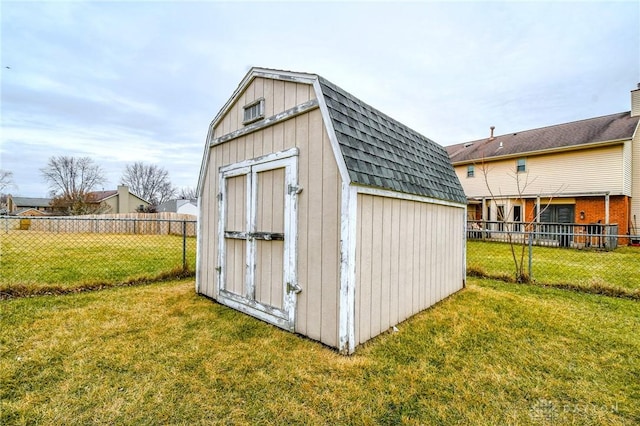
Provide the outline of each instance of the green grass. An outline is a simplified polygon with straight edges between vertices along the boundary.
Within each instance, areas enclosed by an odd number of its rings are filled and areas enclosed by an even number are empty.
[[[550,285],[578,290],[640,299],[640,247],[621,247],[613,251],[600,251],[557,248],[533,246],[532,277],[537,284]],[[509,245],[505,243],[474,241],[467,241],[467,259],[469,272],[482,276],[512,281],[515,275],[515,268]],[[525,248],[525,272],[528,264],[528,248]],[[516,253],[520,253],[521,246],[516,246]]]
[[[399,332],[383,334],[358,349],[354,356],[344,357],[318,343],[283,331],[194,294],[193,281],[154,284],[142,287],[120,287],[97,292],[0,301],[0,424],[421,424],[577,424],[628,425],[640,423],[640,312],[637,301],[471,278],[467,288],[398,326]]]
[[[169,275],[184,273],[182,269],[182,237],[173,235],[82,234],[74,233],[47,233],[28,231],[11,231],[0,233],[0,293],[6,297],[47,293],[55,293],[120,284],[154,280]],[[188,270],[193,270],[195,263],[195,238],[187,238],[187,256]]]

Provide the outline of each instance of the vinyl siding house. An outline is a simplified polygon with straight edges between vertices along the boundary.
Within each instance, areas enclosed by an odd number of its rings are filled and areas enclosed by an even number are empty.
[[[446,147],[469,201],[468,212],[469,219],[492,221],[500,220],[517,222],[526,221],[563,223],[617,225],[617,233],[621,235],[640,232],[636,224],[640,219],[640,135],[637,128],[640,118],[640,88],[631,92],[632,106],[631,111],[493,137],[493,128],[489,138],[471,141]],[[536,214],[538,205],[545,209],[541,215]]]
[[[199,215],[198,214],[198,208],[196,200],[180,199],[174,199],[165,202],[158,205],[156,209],[158,213],[169,212],[181,214],[187,214],[195,216]]]
[[[9,195],[7,198],[7,211],[9,215],[24,216],[39,216],[51,214],[52,210],[51,205],[50,206],[52,200],[49,198],[23,197],[16,197]]]
[[[464,287],[465,275],[465,228],[466,198],[444,148],[361,101],[318,75],[252,68],[210,125],[198,186],[200,211],[196,282],[196,292],[282,328],[315,339],[346,354],[373,337]]]
[[[89,193],[94,204],[104,204],[104,213],[116,214],[121,213],[132,213],[140,211],[143,208],[150,206],[149,202],[130,192],[128,186],[124,185],[119,185],[116,190],[96,191]]]

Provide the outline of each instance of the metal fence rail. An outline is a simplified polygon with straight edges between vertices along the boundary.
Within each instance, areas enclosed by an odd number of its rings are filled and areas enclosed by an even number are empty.
[[[196,220],[180,220],[137,218],[118,218],[34,217],[26,218],[3,216],[0,220],[0,292],[9,293],[12,286],[32,289],[56,287],[71,288],[81,288],[85,286],[125,283],[137,280],[151,280],[159,277],[192,273],[195,269],[196,231]]]
[[[565,223],[531,223],[496,221],[467,221],[467,240],[481,240],[507,242],[528,243],[531,236],[533,245],[555,247],[567,247],[580,249],[587,248],[614,249],[621,245],[625,245],[636,241],[640,242],[640,236],[626,235],[619,235],[618,224],[601,224],[597,223],[589,224]]]
[[[52,288],[87,288],[93,285],[108,285],[167,276],[177,272],[190,274],[195,270],[197,221],[141,218],[79,218],[69,217],[23,218],[2,216],[0,220],[0,299],[18,288],[27,289],[28,294],[46,293]],[[640,297],[640,235],[615,235],[613,227],[538,227],[495,222],[476,227],[469,224],[467,235],[467,269],[471,274],[510,279],[515,279],[519,266],[528,279],[544,284],[577,286],[583,288],[605,288]]]
[[[601,226],[598,233],[594,232],[595,228],[571,226],[564,227],[522,227],[516,231],[505,222],[504,227],[499,227],[494,224],[483,229],[468,228],[467,243],[467,269],[470,274],[518,281],[522,279],[544,284],[584,289],[590,292],[602,292],[640,298],[640,244],[635,243],[640,237],[633,235],[618,235],[612,232],[617,228]]]

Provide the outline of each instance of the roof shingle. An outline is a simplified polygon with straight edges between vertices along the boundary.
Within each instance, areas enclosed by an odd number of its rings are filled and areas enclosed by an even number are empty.
[[[452,162],[457,163],[504,156],[530,153],[548,150],[565,148],[600,142],[612,141],[632,138],[640,117],[631,117],[629,111],[615,114],[572,122],[498,136],[491,139],[487,138],[453,145],[446,147]]]
[[[444,148],[365,103],[323,78],[319,76],[320,85],[350,178],[354,183],[466,204],[466,197],[448,156]]]

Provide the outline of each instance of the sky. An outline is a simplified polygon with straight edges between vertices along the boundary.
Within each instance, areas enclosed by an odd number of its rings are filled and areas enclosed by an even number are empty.
[[[15,195],[46,198],[49,189],[40,172],[51,156],[90,157],[106,171],[104,189],[116,189],[126,165],[139,161],[164,167],[177,188],[196,188],[209,124],[252,66],[319,74],[369,104],[443,146],[488,137],[490,125],[498,135],[630,110],[630,92],[640,83],[640,1],[613,2],[348,2],[85,1],[14,2],[0,1],[0,169],[13,172],[14,186],[7,191]]]

